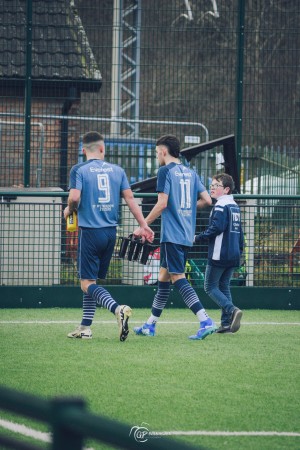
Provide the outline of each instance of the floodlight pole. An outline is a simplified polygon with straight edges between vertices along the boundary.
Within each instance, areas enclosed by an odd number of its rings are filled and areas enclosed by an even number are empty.
[[[122,42],[122,28],[121,24],[122,20],[121,18],[122,14],[122,0],[114,0],[113,13],[113,35],[112,58],[112,64],[111,107],[111,116],[112,120],[111,125],[111,130],[110,132],[112,136],[120,136],[120,122],[114,122],[113,119],[120,117],[120,108],[121,86],[121,71],[120,67],[121,59],[121,47],[120,43]]]
[[[114,0],[113,23],[112,75],[111,98],[111,136],[118,137],[122,134],[121,122],[115,121],[114,119],[126,118],[131,119],[139,119],[140,66],[140,41],[141,19],[141,0],[131,0],[124,10],[123,0]],[[125,135],[129,137],[138,137],[139,133],[139,126],[138,122],[129,121],[125,123]]]

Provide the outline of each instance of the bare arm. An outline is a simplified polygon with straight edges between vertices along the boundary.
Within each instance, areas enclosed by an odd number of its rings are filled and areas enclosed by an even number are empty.
[[[159,193],[157,202],[150,212],[146,218],[146,221],[148,225],[149,225],[157,219],[161,214],[163,210],[167,207],[168,201],[168,195],[164,193]]]
[[[168,199],[168,195],[167,195],[163,193],[159,193],[157,202],[150,212],[146,218],[146,223],[150,225],[153,221],[159,217],[164,209],[167,207]],[[141,228],[138,228],[132,233],[136,236],[140,236],[141,234]]]
[[[198,199],[197,204],[197,209],[201,209],[211,205],[212,204],[212,200],[210,196],[207,191],[203,191],[200,195],[200,199]]]
[[[122,195],[130,210],[133,215],[139,224],[140,226],[140,231],[141,231],[138,235],[145,237],[149,242],[152,242],[154,238],[154,233],[148,225],[145,219],[139,206],[135,201],[133,194],[131,189],[127,189],[122,192]]]

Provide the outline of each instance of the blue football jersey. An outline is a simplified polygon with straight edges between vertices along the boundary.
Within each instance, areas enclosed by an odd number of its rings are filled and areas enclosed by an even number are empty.
[[[78,209],[78,223],[80,227],[98,228],[114,226],[117,226],[118,222],[119,208],[120,198],[122,191],[130,188],[130,186],[124,170],[117,165],[109,163],[103,160],[95,159],[91,159],[85,162],[77,164],[71,168],[69,189],[77,189],[81,191],[81,197]]]
[[[167,165],[160,167],[157,177],[157,192],[168,194],[168,207],[162,212],[161,231],[161,242],[170,242],[187,246],[192,246],[193,244],[196,223],[197,201],[201,192],[205,191],[205,188],[196,172],[181,164],[171,163]]]

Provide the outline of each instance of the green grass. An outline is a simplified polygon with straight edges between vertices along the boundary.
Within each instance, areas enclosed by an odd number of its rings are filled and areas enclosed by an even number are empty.
[[[203,341],[188,341],[187,336],[194,333],[198,326],[193,315],[187,309],[177,310],[167,309],[163,315],[155,338],[135,336],[132,332],[125,343],[119,342],[114,316],[104,309],[97,310],[93,327],[93,339],[89,341],[67,339],[66,334],[74,328],[81,319],[81,309],[55,309],[1,310],[0,329],[1,384],[13,388],[47,398],[60,395],[79,396],[86,399],[89,411],[128,423],[128,432],[131,427],[147,423],[150,431],[250,431],[300,432],[299,416],[300,410],[299,393],[300,389],[299,364],[300,311],[281,311],[249,310],[244,312],[242,328],[234,335],[210,335]],[[176,438],[212,449],[226,448],[233,450],[300,449],[300,437],[264,436],[184,436]],[[149,314],[149,310],[135,309],[130,328],[144,321]],[[13,421],[32,426],[30,419],[14,417]],[[219,311],[212,309],[211,315],[218,323]],[[95,442],[89,444],[95,449],[108,448]],[[0,418],[12,418],[11,414],[0,411]],[[36,423],[33,428],[43,430],[43,425]],[[39,321],[61,321],[61,323],[39,323]],[[6,323],[6,321],[19,321],[22,323]],[[37,322],[30,325],[27,321]]]

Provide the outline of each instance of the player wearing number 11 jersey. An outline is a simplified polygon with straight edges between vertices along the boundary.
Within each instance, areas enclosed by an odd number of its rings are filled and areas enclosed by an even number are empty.
[[[146,323],[139,327],[134,328],[134,332],[138,335],[155,336],[156,324],[160,317],[169,297],[171,282],[177,288],[185,303],[197,317],[200,323],[200,327],[196,335],[189,337],[194,340],[202,340],[216,329],[214,322],[209,318],[196,293],[185,277],[185,267],[189,250],[193,244],[196,221],[196,210],[211,204],[211,198],[195,172],[181,164],[179,159],[180,149],[180,143],[173,134],[160,137],[156,143],[156,152],[160,167],[157,177],[157,183],[158,201],[146,218],[146,223],[150,224],[161,215],[161,244],[160,253],[161,257],[158,281],[158,289],[153,301],[151,314]],[[135,230],[134,234],[138,234],[140,230]]]
[[[121,341],[125,341],[129,332],[128,321],[131,314],[131,308],[126,305],[120,305],[114,300],[106,289],[96,284],[96,280],[105,278],[114,249],[116,238],[116,228],[118,224],[120,197],[123,197],[133,215],[140,225],[141,229],[140,235],[149,241],[153,241],[154,234],[147,224],[139,207],[135,201],[125,173],[121,167],[104,161],[105,151],[104,137],[97,132],[88,132],[83,137],[83,151],[88,161],[73,166],[70,173],[70,188],[67,206],[64,211],[64,217],[66,218],[75,211],[78,215],[79,232],[78,239],[77,268],[83,294],[83,315],[81,323],[73,332],[69,333],[67,337],[89,339],[93,336],[90,327],[92,323],[97,305],[105,307],[117,316],[119,327],[119,337]]]
[[[157,176],[157,192],[166,194],[168,197],[168,206],[162,211],[161,243],[168,242],[185,246],[192,247],[193,243],[196,220],[197,202],[199,194],[206,191],[196,172],[179,163],[172,162],[159,168]]]

